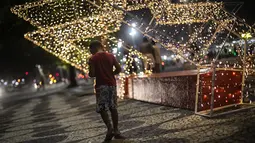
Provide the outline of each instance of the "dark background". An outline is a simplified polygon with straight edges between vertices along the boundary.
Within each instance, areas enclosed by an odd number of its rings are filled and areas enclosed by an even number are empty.
[[[27,2],[36,1],[34,0],[1,0],[0,3],[0,75],[15,74],[33,70],[36,64],[46,65],[50,65],[55,64],[58,59],[45,51],[41,48],[34,45],[29,41],[24,38],[24,34],[30,31],[36,30],[35,28],[25,21],[19,18],[15,15],[11,13],[10,8],[16,5],[23,4]],[[240,17],[245,19],[250,25],[254,24],[255,20],[255,9],[253,5],[255,3],[251,0],[241,0],[245,3],[237,14]],[[230,2],[239,2],[234,0],[224,0]]]

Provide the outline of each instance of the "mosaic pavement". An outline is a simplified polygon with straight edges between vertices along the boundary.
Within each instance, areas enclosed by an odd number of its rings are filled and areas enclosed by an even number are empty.
[[[95,111],[95,96],[85,96],[79,97],[61,93],[30,99],[21,102],[17,104],[12,108],[4,109],[0,114],[0,143],[77,143],[101,143],[105,136],[106,129],[99,116]],[[255,110],[251,110],[213,119],[207,119],[193,114],[193,112],[176,108],[167,107],[130,100],[119,101],[120,124],[120,128],[123,133],[129,140],[123,141],[112,141],[112,143],[126,142],[143,143],[203,143],[224,142],[255,143]]]

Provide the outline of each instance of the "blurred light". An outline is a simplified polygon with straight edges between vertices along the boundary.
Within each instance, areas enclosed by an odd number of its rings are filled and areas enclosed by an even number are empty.
[[[19,82],[16,82],[15,84],[16,86],[19,85]]]
[[[22,81],[23,82],[26,80],[23,78]]]
[[[136,23],[132,23],[132,27],[136,27]]]
[[[57,78],[59,75],[59,73],[56,73]]]
[[[16,80],[14,80],[13,79],[12,84],[15,84]]]
[[[166,65],[164,64],[166,63],[162,62],[162,66]]]
[[[52,78],[52,74],[51,75],[50,73],[49,78]]]
[[[166,60],[167,58],[166,54],[165,56],[164,54],[163,59]]]
[[[131,36],[135,36],[136,34],[136,30],[133,28],[132,28],[130,33],[128,34]]]
[[[1,82],[4,82],[3,78],[2,80],[1,78]]]
[[[243,33],[245,34],[241,34],[241,37],[245,39],[247,39],[252,38],[252,37],[251,33]]]
[[[50,81],[49,84],[53,84],[53,81]]]
[[[9,82],[4,82],[4,85],[7,85],[8,83]]]
[[[30,72],[25,72],[25,75],[28,75],[29,73]]]
[[[138,58],[135,58],[135,61],[138,62]]]
[[[174,58],[175,56],[176,55],[171,55],[171,58]]]
[[[117,48],[113,48],[113,53],[116,54],[117,52]]]
[[[19,80],[18,78],[18,82],[21,82],[20,78]]]
[[[34,85],[35,90],[36,89],[38,88],[38,87],[36,83]]]
[[[56,83],[57,82],[56,79],[52,82]]]
[[[123,60],[125,63],[127,59],[125,58],[123,58]]]

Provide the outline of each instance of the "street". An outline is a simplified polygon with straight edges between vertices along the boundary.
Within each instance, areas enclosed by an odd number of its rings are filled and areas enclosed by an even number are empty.
[[[65,89],[57,92],[24,100],[20,100],[13,105],[12,108],[5,108],[0,113],[0,143],[14,143],[18,142],[27,143],[42,142],[53,143],[57,142],[80,143],[93,143],[102,142],[105,136],[106,128],[99,116],[95,111],[95,96],[90,94],[82,96],[75,95],[74,92],[77,89],[69,90]],[[251,143],[255,141],[255,110],[245,111],[212,119],[209,119],[195,115],[193,111],[191,111],[175,108],[156,105],[133,100],[123,100],[119,102],[120,128],[124,136],[128,139],[124,141],[112,141],[113,143],[118,142],[131,142],[166,143],[171,142],[175,143],[204,142],[226,142]],[[85,92],[89,93],[93,93],[93,88],[85,88]]]

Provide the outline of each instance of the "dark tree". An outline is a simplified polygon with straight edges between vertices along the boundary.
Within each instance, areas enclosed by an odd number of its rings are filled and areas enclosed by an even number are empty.
[[[78,86],[76,79],[76,70],[74,66],[69,65],[69,79],[70,83],[68,87],[68,88],[72,88]]]

